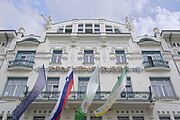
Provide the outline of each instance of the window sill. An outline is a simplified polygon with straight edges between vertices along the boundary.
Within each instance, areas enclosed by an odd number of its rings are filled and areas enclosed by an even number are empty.
[[[63,63],[61,62],[51,62],[48,64],[53,65],[58,65]]]
[[[116,62],[116,64],[127,64],[127,62]]]
[[[83,62],[84,65],[94,65],[95,63],[94,62],[92,63],[89,62],[85,63],[87,62]]]
[[[161,100],[168,101],[175,100],[179,100],[179,97],[154,97],[155,100]]]

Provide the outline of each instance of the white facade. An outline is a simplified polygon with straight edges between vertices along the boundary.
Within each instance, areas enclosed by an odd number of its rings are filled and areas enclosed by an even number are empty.
[[[166,32],[159,33],[159,31],[155,31],[156,36],[143,36],[137,37],[132,25],[127,17],[125,24],[108,21],[103,19],[85,20],[76,19],[59,23],[54,23],[50,20],[46,22],[44,33],[40,36],[31,35],[27,36],[23,35],[22,31],[17,33],[14,31],[0,31],[0,42],[6,41],[7,45],[0,48],[0,62],[1,66],[0,71],[1,80],[0,89],[0,119],[6,120],[10,118],[12,112],[21,101],[23,98],[26,87],[29,87],[28,91],[31,91],[37,79],[39,69],[44,63],[46,70],[48,89],[51,94],[47,96],[47,90],[45,87],[42,93],[28,108],[21,118],[21,120],[41,120],[41,117],[47,118],[54,106],[58,97],[58,93],[61,89],[62,83],[69,68],[73,65],[74,71],[74,86],[61,116],[60,120],[74,120],[74,114],[79,107],[90,76],[96,65],[99,65],[100,71],[100,87],[87,115],[87,120],[159,120],[179,120],[180,114],[180,100],[179,102],[180,91],[179,87],[180,81],[179,70],[180,62],[174,58],[172,54],[172,49],[170,48],[166,39]],[[104,103],[121,73],[122,68],[127,65],[129,67],[127,76],[128,80],[125,91],[119,95],[119,99],[115,102],[110,110],[100,118],[94,118],[93,112]],[[3,38],[6,33],[10,37]],[[152,99],[151,94],[150,89],[152,92]],[[178,52],[180,52],[178,47]]]

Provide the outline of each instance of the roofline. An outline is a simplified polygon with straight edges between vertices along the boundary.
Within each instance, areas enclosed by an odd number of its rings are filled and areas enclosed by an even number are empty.
[[[1,30],[0,28],[0,32],[15,32],[16,36],[17,34],[16,30]]]
[[[103,20],[109,22],[116,23],[117,24],[124,25],[124,24],[117,22],[112,21],[104,19],[74,19],[70,20],[64,20],[66,21],[58,22],[51,25],[61,24],[59,23],[69,22],[75,20]]]
[[[180,30],[162,30],[160,35],[162,36],[163,32],[180,32]]]

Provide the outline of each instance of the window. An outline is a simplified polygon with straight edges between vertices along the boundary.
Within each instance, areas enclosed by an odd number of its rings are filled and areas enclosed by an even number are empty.
[[[47,80],[47,88],[46,89],[47,95],[44,96],[46,97],[57,98],[58,96],[59,81],[59,77],[48,77]]]
[[[114,31],[116,33],[121,33],[119,29],[117,28],[115,28]]]
[[[180,120],[180,117],[174,117],[175,120]]]
[[[126,63],[125,52],[120,50],[117,50],[115,51],[116,55],[116,63]]]
[[[90,120],[102,120],[102,117],[90,117]]]
[[[2,118],[4,117],[0,116],[0,120],[2,120]]]
[[[78,31],[79,33],[83,33],[83,31],[84,25],[82,24],[78,24]]]
[[[124,97],[132,98],[133,97],[133,93],[131,92],[133,92],[132,87],[131,78],[129,77],[127,77],[127,81],[126,84],[125,89],[121,94],[122,99]],[[118,76],[118,78],[119,78],[119,77]]]
[[[67,25],[65,29],[65,33],[72,33],[72,25]]]
[[[18,51],[16,58],[16,60],[30,61],[34,61],[35,55],[35,51]]]
[[[94,62],[94,57],[93,50],[84,50],[84,63],[89,63],[93,64]]]
[[[161,55],[160,51],[142,51],[144,59],[144,63],[146,67],[152,67],[165,65],[168,64],[164,61],[163,60],[163,59]]]
[[[100,31],[100,25],[99,24],[95,24],[94,27],[94,31],[95,33],[99,33]]]
[[[178,55],[180,55],[180,52],[178,52]]]
[[[160,120],[170,120],[170,117],[159,117]]]
[[[18,77],[20,78],[16,77],[18,78],[11,77],[13,78],[8,78],[7,84],[4,92],[4,96],[12,96],[23,97],[24,95],[25,90],[26,92],[26,88],[27,80],[29,78],[24,77],[26,78],[22,77],[24,78]]]
[[[85,24],[85,33],[92,33],[92,24]]]
[[[60,29],[56,32],[60,33],[63,33],[63,28],[59,28]]]
[[[33,120],[45,120],[45,117],[41,116],[37,116],[39,117],[35,116]]]
[[[62,54],[62,50],[54,50],[53,53],[52,59],[52,63],[61,63]]]
[[[170,82],[170,79],[168,78],[150,78],[150,80],[154,96],[157,97],[175,97],[175,94],[172,86]]]
[[[144,117],[133,117],[133,120],[144,120]]]
[[[15,61],[10,62],[10,66],[14,65],[13,66],[15,65],[22,66],[32,67],[34,63],[35,53],[35,51],[18,51],[16,56]]]
[[[8,116],[7,119],[8,120],[13,120],[13,117]]]
[[[112,26],[108,25],[104,26],[106,27],[106,33],[113,33],[113,31]]]
[[[129,120],[129,117],[118,117],[117,120]]]
[[[78,80],[78,90],[79,92],[78,99],[82,99],[84,96],[85,91],[86,92],[87,87],[90,77],[79,77]],[[97,99],[99,98],[99,96],[97,93],[94,98]],[[97,92],[100,92],[100,88],[99,86]]]

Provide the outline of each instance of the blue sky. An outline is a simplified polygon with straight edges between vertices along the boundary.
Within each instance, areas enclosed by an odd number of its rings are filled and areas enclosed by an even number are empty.
[[[48,16],[52,16],[52,18],[55,23],[76,18],[82,19],[90,19],[88,18],[97,19],[102,18],[113,21],[124,23],[125,16],[132,18],[134,17],[134,24],[136,32],[140,35],[148,34],[152,35],[153,33],[152,31],[154,27],[158,27],[160,30],[165,29],[180,29],[180,0],[0,0],[0,6],[1,10],[0,15],[0,29],[13,29],[18,30],[21,26],[25,28],[26,32],[25,34],[35,34],[40,35],[43,29],[43,25],[45,22],[41,15],[42,14],[47,18]]]

